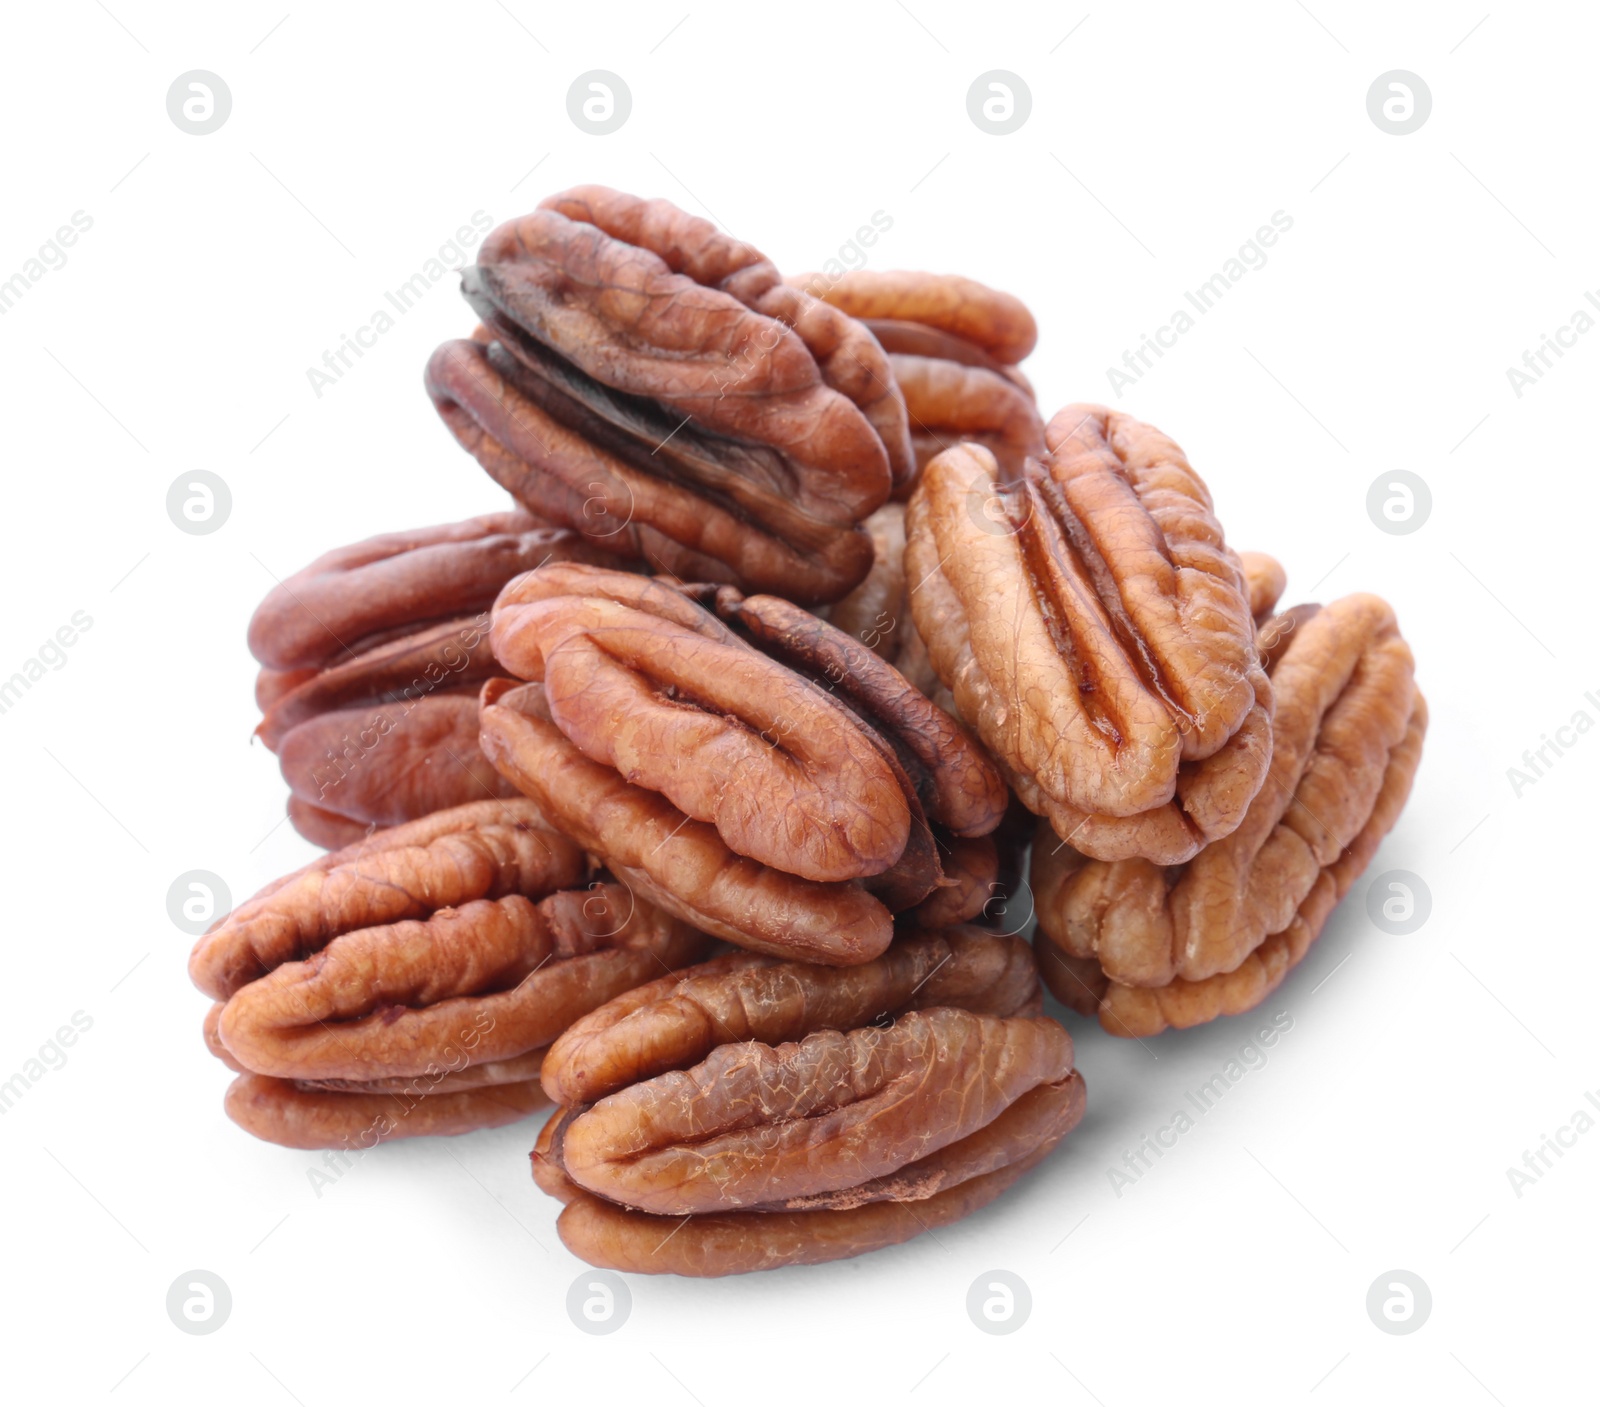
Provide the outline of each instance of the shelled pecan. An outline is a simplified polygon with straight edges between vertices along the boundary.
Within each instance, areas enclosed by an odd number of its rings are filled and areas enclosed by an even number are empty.
[[[299,1147],[343,1146],[502,1123],[542,1105],[538,1085],[543,1051],[574,1020],[627,989],[703,957],[711,940],[605,879],[591,881],[588,861],[575,843],[551,829],[534,802],[521,797],[452,808],[377,834],[278,881],[220,921],[195,945],[190,976],[216,1002],[206,1020],[206,1043],[240,1076],[226,1098],[229,1115],[258,1137]]]
[[[261,665],[256,696],[264,715],[256,733],[277,756],[291,791],[289,815],[297,830],[314,842],[332,848],[352,843],[375,826],[399,824],[439,809],[480,799],[517,794],[484,759],[477,745],[477,688],[495,670],[487,636],[489,607],[505,581],[548,560],[613,561],[574,534],[542,524],[524,512],[505,512],[415,531],[387,534],[331,551],[274,587],[251,618],[248,644]]]
[[[638,1272],[709,1276],[836,1259],[900,1242],[984,1205],[1050,1151],[1080,1119],[1085,1095],[1066,1032],[1038,1012],[1037,978],[1021,940],[954,929],[909,933],[865,965],[843,970],[736,953],[640,987],[580,1020],[551,1048],[542,1073],[546,1091],[563,1107],[546,1125],[532,1156],[536,1182],[566,1203],[557,1228],[570,1250],[594,1264]]]
[[[938,453],[965,439],[988,447],[1009,479],[1020,476],[1026,458],[1044,454],[1043,426],[1030,383],[1016,365],[1033,350],[1038,336],[1035,321],[1021,300],[962,276],[860,269],[833,276],[807,273],[789,281],[865,323],[886,351],[906,405],[912,444],[920,470]]]
[[[425,382],[437,409],[460,443],[530,511],[573,529],[607,550],[685,579],[734,583],[808,602],[838,599],[861,579],[871,563],[871,543],[859,524],[914,472],[902,398],[881,347],[858,321],[785,283],[762,253],[662,200],[647,201],[599,186],[584,186],[547,198],[537,211],[493,230],[463,277],[463,292],[484,323],[485,340],[448,341],[430,359]]]
[[[787,601],[710,586],[689,587],[573,564],[550,564],[509,584],[494,607],[492,640],[502,666],[529,684],[492,680],[482,694],[481,743],[487,756],[566,831],[643,896],[707,932],[757,950],[839,964],[860,963],[881,954],[892,934],[892,917],[961,882],[945,876],[939,845],[988,834],[1001,820],[1007,797],[1000,775],[968,733],[863,644]]]
[[[1036,943],[1043,979],[1063,1002],[1098,1017],[1115,1034],[1142,1036],[1246,1010],[1261,1001],[1304,956],[1334,906],[1361,874],[1406,801],[1420,756],[1428,710],[1413,680],[1413,660],[1389,606],[1374,595],[1354,595],[1322,608],[1298,607],[1267,623],[1275,712],[1271,770],[1239,827],[1182,866],[1164,867],[1142,859],[1089,861],[1042,828],[1031,866],[1038,917]]]
[[[917,630],[961,714],[989,745],[1022,801],[1079,850],[1103,860],[1138,857],[1178,864],[1237,827],[1266,774],[1270,750],[1271,689],[1260,663],[1242,568],[1213,515],[1209,493],[1170,438],[1126,416],[1097,407],[1071,406],[1055,415],[1046,432],[1048,458],[1029,461],[1021,484],[1007,488],[994,456],[980,445],[961,444],[931,461],[908,508],[906,566]]]

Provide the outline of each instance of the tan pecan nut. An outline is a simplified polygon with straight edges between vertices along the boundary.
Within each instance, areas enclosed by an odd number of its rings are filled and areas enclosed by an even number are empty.
[[[785,283],[762,253],[662,200],[647,201],[594,185],[549,197],[537,211],[491,231],[462,285],[490,340],[446,342],[428,363],[427,387],[439,412],[460,443],[529,510],[579,532],[603,548],[682,578],[735,583],[809,602],[837,599],[866,575],[872,546],[859,524],[914,472],[903,404],[884,352],[859,321]]]
[[[477,689],[495,669],[488,641],[488,609],[507,580],[548,560],[613,561],[570,532],[540,524],[525,512],[506,512],[409,532],[387,534],[331,551],[277,585],[258,607],[249,625],[249,648],[262,665],[256,695],[264,716],[256,732],[276,755],[291,790],[289,818],[305,837],[330,849],[352,843],[375,827],[399,824],[448,806],[517,793],[483,757],[477,746]]]
[[[1028,381],[1015,364],[1032,352],[1038,336],[1034,319],[1021,300],[962,276],[861,269],[835,275],[809,274],[790,281],[867,324],[887,353],[906,406],[912,444],[919,470],[940,452],[966,439],[990,449],[1007,478],[1019,477],[1026,459],[1044,454],[1043,424]]]
[[[1263,628],[1276,704],[1270,774],[1238,828],[1182,866],[1164,867],[1145,860],[1093,861],[1060,844],[1042,826],[1031,867],[1038,918],[1036,943],[1043,979],[1063,1002],[1098,1018],[1114,1034],[1143,1036],[1247,1010],[1263,1000],[1304,956],[1334,906],[1360,876],[1407,799],[1420,755],[1428,711],[1413,679],[1413,660],[1389,606],[1374,595],[1354,595],[1322,608],[1296,607]]]
[[[993,454],[971,443],[946,451],[929,465],[908,510],[906,566],[916,627],[957,707],[1000,761],[1020,799],[1078,850],[1101,859],[1140,857],[1172,865],[1236,828],[1265,776],[1270,752],[1271,689],[1259,658],[1242,564],[1225,542],[1207,490],[1172,440],[1130,418],[1098,407],[1070,406],[1047,427],[1048,458],[1029,462],[1021,485],[1006,488]]]
[[[456,1132],[518,1118],[543,1104],[538,1084],[544,1050],[574,1020],[631,987],[703,957],[712,941],[613,882],[589,880],[589,862],[575,843],[552,830],[533,801],[521,798],[462,805],[383,832],[287,876],[229,914],[199,940],[189,961],[192,979],[215,1003],[205,1022],[209,1048],[240,1074],[225,1100],[230,1117],[261,1138],[298,1147],[365,1147],[387,1139]]]
[[[614,873],[646,898],[707,932],[755,950],[837,964],[860,963],[881,954],[892,936],[892,917],[965,880],[946,877],[939,850],[951,837],[983,837],[999,823],[1007,798],[1000,775],[968,733],[867,647],[788,601],[722,587],[677,588],[661,581],[571,564],[551,564],[508,585],[494,609],[493,644],[503,666],[530,685],[491,680],[483,696],[481,745],[493,763]]]
[[[576,1023],[552,1048],[543,1067],[546,1089],[564,1108],[548,1122],[533,1153],[535,1180],[566,1203],[557,1229],[570,1250],[594,1264],[636,1272],[710,1276],[843,1258],[908,1239],[981,1207],[1047,1154],[1080,1119],[1085,1095],[1066,1032],[1038,1012],[1037,979],[1020,940],[954,930],[908,933],[874,961],[847,970],[733,954],[629,992]]]

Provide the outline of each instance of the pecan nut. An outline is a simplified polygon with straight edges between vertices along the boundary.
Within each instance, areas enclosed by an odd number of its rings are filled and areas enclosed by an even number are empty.
[[[639,983],[702,958],[711,940],[610,881],[589,881],[588,860],[573,842],[551,830],[533,802],[521,798],[456,807],[374,836],[282,879],[223,919],[198,941],[190,961],[191,978],[216,1002],[206,1021],[207,1045],[241,1076],[226,1101],[229,1114],[257,1136],[298,1146],[330,1146],[304,1140],[358,1134],[380,1115],[384,1139],[456,1130],[518,1117],[535,1107],[543,1050],[578,1017]]]
[[[870,541],[858,525],[914,472],[902,401],[884,353],[860,322],[783,281],[760,252],[662,200],[646,201],[595,185],[547,198],[536,212],[493,230],[463,277],[463,292],[482,320],[488,339],[446,342],[429,361],[426,385],[438,411],[464,448],[533,512],[577,531],[608,550],[686,579],[730,582],[807,601],[836,600],[860,580],[870,564]]]
[[[912,932],[864,967],[839,970],[736,953],[646,985],[585,1016],[554,1044],[543,1066],[546,1090],[564,1108],[549,1121],[532,1156],[536,1181],[567,1204],[557,1228],[570,1250],[592,1263],[641,1272],[716,1275],[839,1258],[901,1241],[982,1205],[1051,1150],[1082,1116],[1084,1084],[1072,1067],[1072,1041],[1057,1023],[1038,1015],[1037,979],[1021,941],[957,928],[943,933]]]
[[[892,934],[892,916],[959,882],[943,876],[939,838],[984,836],[999,823],[1007,799],[1002,778],[968,733],[863,644],[785,600],[711,587],[677,589],[665,582],[573,564],[550,564],[508,585],[493,610],[495,655],[528,686],[492,680],[482,695],[481,744],[489,759],[616,874],[653,902],[709,933],[757,950],[847,965],[881,954]]]
[[[1236,827],[1265,776],[1270,752],[1271,690],[1259,658],[1240,560],[1225,544],[1206,488],[1170,439],[1134,420],[1101,408],[1072,406],[1057,414],[1047,429],[1048,459],[1029,462],[1021,484],[1006,488],[993,454],[971,443],[946,451],[929,465],[908,509],[906,563],[916,624],[940,679],[1004,768],[1020,799],[1082,852],[1103,859],[1137,857],[1178,864]]]
[[[540,524],[527,513],[512,511],[404,533],[387,534],[329,552],[273,588],[249,623],[249,645],[262,667],[256,696],[264,715],[256,733],[277,756],[291,791],[288,814],[298,830],[313,842],[334,848],[356,841],[373,826],[394,825],[467,801],[517,794],[483,757],[477,746],[477,689],[495,670],[488,639],[488,609],[507,580],[548,560],[612,560],[573,534]]]
[[[861,583],[839,601],[817,609],[817,614],[885,659],[922,692],[931,697],[940,686],[910,613],[909,584],[905,571],[905,504],[893,501],[874,512],[864,525],[872,538],[874,554],[871,569]]]
[[[1090,861],[1045,834],[1035,848],[1031,874],[1038,915],[1036,947],[1044,980],[1064,1003],[1097,1015],[1112,1033],[1143,1036],[1246,1010],[1260,1002],[1305,954],[1333,907],[1360,875],[1399,814],[1413,782],[1427,722],[1427,708],[1413,680],[1413,658],[1385,601],[1358,594],[1321,608],[1296,607],[1263,629],[1276,701],[1271,772],[1238,828],[1181,867],[1164,868],[1142,860]]]
[[[964,439],[980,443],[990,450],[1009,479],[1020,475],[1026,458],[1044,454],[1044,429],[1030,383],[1016,366],[1035,346],[1038,332],[1032,315],[1019,299],[964,277],[903,271],[854,270],[835,276],[809,274],[790,281],[865,323],[887,353],[905,403],[918,470],[939,453]]]

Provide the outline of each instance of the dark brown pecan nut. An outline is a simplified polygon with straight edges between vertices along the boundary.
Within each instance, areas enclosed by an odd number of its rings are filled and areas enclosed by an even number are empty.
[[[428,363],[427,387],[441,416],[463,446],[522,503],[611,551],[683,578],[735,583],[812,602],[839,598],[860,580],[870,565],[870,542],[858,525],[914,472],[901,397],[883,350],[859,322],[786,283],[760,252],[662,200],[645,201],[596,185],[549,197],[536,212],[490,232],[462,288],[491,339],[446,342]]]
[[[557,1228],[570,1250],[594,1264],[649,1273],[718,1275],[840,1258],[901,1241],[981,1206],[1052,1149],[1083,1114],[1083,1083],[1072,1067],[1071,1040],[1056,1023],[1037,1015],[1037,980],[1020,940],[957,930],[910,933],[870,964],[844,970],[733,954],[631,991],[576,1023],[547,1053],[543,1076],[547,1091],[564,1109],[549,1121],[532,1156],[536,1182],[567,1203]],[[677,1237],[648,1234],[679,1225]]]
[[[1044,454],[1043,424],[1029,382],[1015,365],[1032,351],[1038,337],[1034,319],[1019,299],[963,277],[903,271],[854,270],[837,275],[811,274],[792,278],[793,283],[865,323],[887,352],[906,406],[918,469],[939,453],[964,439],[981,443],[993,453],[1007,477],[1020,477],[1025,459]]]
[[[508,512],[410,532],[383,535],[330,552],[273,588],[251,619],[249,645],[263,666],[256,692],[264,717],[256,732],[275,754],[291,791],[290,816],[298,831],[316,843],[336,847],[353,842],[374,826],[393,825],[472,800],[517,794],[484,759],[477,745],[476,692],[495,669],[488,643],[488,609],[506,581],[548,560],[614,561],[571,532],[540,524],[525,512]]]
[[[610,881],[588,882],[588,861],[574,843],[550,829],[533,802],[521,797],[442,811],[328,856],[279,881],[223,919],[197,943],[189,965],[195,984],[217,1001],[206,1021],[207,1045],[243,1077],[227,1100],[230,1114],[259,1136],[299,1146],[328,1146],[304,1141],[368,1126],[375,1111],[390,1115],[383,1139],[462,1129],[528,1112],[544,1049],[577,1018],[635,985],[702,958],[712,941]]]
[[[1022,484],[1007,489],[992,453],[969,443],[945,452],[929,465],[908,510],[906,561],[914,618],[939,678],[1002,765],[1021,800],[1080,851],[1102,859],[1141,857],[1168,864],[1181,862],[1237,826],[1265,776],[1270,752],[1271,690],[1260,662],[1241,563],[1224,541],[1206,488],[1170,439],[1130,418],[1101,408],[1071,406],[1047,427],[1048,460],[1029,462]]]
[[[494,609],[493,642],[500,663],[530,685],[492,680],[483,693],[480,742],[489,759],[613,872],[647,898],[709,933],[760,951],[842,964],[862,962],[881,954],[893,934],[891,917],[958,883],[942,873],[940,836],[979,837],[996,827],[1007,803],[1003,780],[972,737],[867,647],[785,600],[713,587],[677,588],[664,582],[572,564],[551,564],[508,585]]]
[[[1165,868],[1144,860],[1091,861],[1059,843],[1043,827],[1033,855],[1032,880],[1038,915],[1036,946],[1044,980],[1063,1002],[1097,1015],[1114,1034],[1143,1036],[1246,1010],[1260,1002],[1304,955],[1334,906],[1360,875],[1405,804],[1420,756],[1428,712],[1413,680],[1413,658],[1385,601],[1357,594],[1320,609],[1297,606],[1262,631],[1273,638],[1274,740],[1270,774],[1238,828],[1182,866]]]

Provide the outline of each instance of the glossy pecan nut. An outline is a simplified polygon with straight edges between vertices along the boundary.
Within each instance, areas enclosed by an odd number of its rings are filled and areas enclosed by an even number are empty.
[[[1002,778],[972,737],[862,643],[779,597],[742,595],[731,587],[678,588],[660,581],[572,564],[551,564],[508,585],[494,608],[492,638],[499,661],[528,685],[492,680],[482,696],[481,745],[492,762],[614,873],[648,899],[711,934],[760,951],[846,965],[877,957],[891,940],[892,916],[959,882],[944,876],[940,839],[984,836],[999,823],[1007,798]]]
[[[881,347],[858,321],[786,283],[762,253],[662,200],[646,200],[586,185],[548,199],[533,213],[492,230],[462,281],[490,339],[446,342],[429,362],[426,381],[435,406],[458,440],[521,503],[612,551],[685,579],[730,582],[811,602],[836,599],[858,582],[870,566],[871,544],[859,524],[914,472],[901,396]]]
[[[938,453],[965,439],[988,447],[1009,479],[1020,476],[1025,459],[1044,454],[1043,424],[1029,382],[1016,366],[1035,346],[1038,329],[1022,300],[964,277],[905,271],[862,270],[835,275],[807,274],[790,281],[865,323],[886,351],[906,405],[912,444],[919,470]]]
[[[1264,998],[1305,954],[1332,909],[1363,871],[1405,804],[1420,756],[1428,710],[1413,680],[1413,660],[1389,606],[1374,595],[1354,595],[1319,609],[1300,606],[1278,618],[1271,664],[1275,700],[1274,745],[1270,773],[1239,828],[1182,866],[1164,868],[1140,859],[1107,863],[1083,858],[1042,827],[1031,865],[1038,920],[1036,946],[1044,980],[1063,1002],[1093,1014],[1115,1034],[1142,1036],[1247,1010]]]
[[[1020,940],[957,929],[906,934],[878,959],[853,969],[828,968],[739,953],[635,989],[578,1022],[551,1048],[544,1065],[545,1090],[563,1107],[547,1124],[532,1155],[535,1181],[567,1204],[557,1224],[567,1248],[593,1264],[640,1272],[708,1276],[835,1259],[902,1241],[984,1205],[1051,1150],[1082,1117],[1084,1084],[1073,1068],[1071,1040],[1058,1024],[1038,1015],[1037,979]]]
[[[536,1107],[543,1050],[573,1021],[625,990],[703,957],[711,940],[610,881],[589,881],[588,859],[572,841],[550,829],[535,803],[521,797],[453,808],[389,830],[287,876],[235,910],[199,940],[189,961],[192,979],[216,1003],[205,1021],[208,1047],[241,1075],[226,1099],[229,1116],[262,1138],[301,1147],[355,1146],[377,1122],[381,1139],[460,1131],[517,1117]]]
[[[261,603],[249,624],[249,648],[262,665],[256,697],[264,715],[256,733],[276,755],[291,792],[288,814],[299,832],[332,849],[355,841],[375,826],[395,825],[455,804],[517,793],[482,756],[477,744],[477,689],[496,670],[488,643],[488,609],[506,581],[548,560],[613,561],[573,533],[541,524],[525,512],[507,512],[409,532],[387,534],[331,551],[276,586]]]
[[[906,562],[914,619],[939,677],[1004,768],[1021,800],[1078,850],[1101,859],[1137,857],[1177,864],[1235,828],[1265,777],[1270,751],[1271,690],[1260,661],[1241,562],[1225,543],[1206,488],[1170,439],[1130,418],[1098,407],[1071,406],[1056,415],[1047,429],[1048,459],[1029,462],[1022,484],[1006,488],[993,454],[969,443],[944,452],[929,465],[908,509]]]

